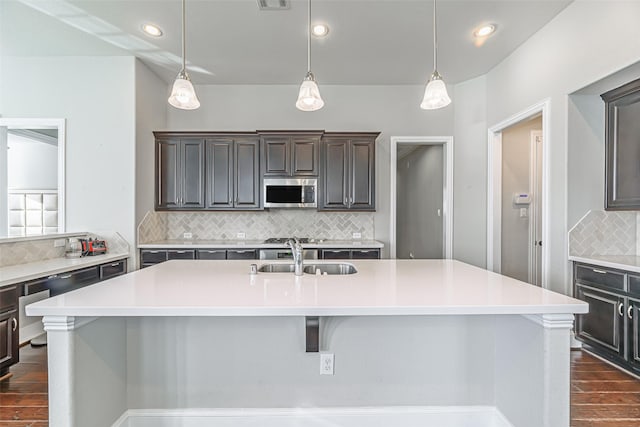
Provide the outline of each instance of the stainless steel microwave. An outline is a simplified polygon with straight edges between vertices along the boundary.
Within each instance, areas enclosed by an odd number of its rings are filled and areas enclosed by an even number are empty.
[[[277,178],[263,179],[263,187],[264,191],[263,195],[265,208],[317,208],[317,179]]]

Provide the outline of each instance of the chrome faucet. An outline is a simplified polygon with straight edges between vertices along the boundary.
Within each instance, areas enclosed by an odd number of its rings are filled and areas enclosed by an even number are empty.
[[[287,240],[287,245],[291,248],[293,257],[294,265],[294,274],[297,276],[303,276],[303,256],[302,245],[296,237],[292,237],[294,238]]]

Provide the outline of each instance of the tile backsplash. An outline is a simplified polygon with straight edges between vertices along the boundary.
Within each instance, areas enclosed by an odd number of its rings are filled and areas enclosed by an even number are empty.
[[[604,255],[635,255],[640,253],[638,246],[639,241],[638,237],[640,218],[640,214],[633,211],[590,211],[569,232],[569,254],[575,256]]]
[[[374,239],[374,213],[336,212],[319,212],[312,210],[272,210],[255,212],[148,212],[138,228],[138,243],[146,243],[169,239],[182,239],[185,232],[192,233],[192,239],[237,239],[237,233],[244,233],[247,240],[261,240],[270,237],[285,237],[292,236],[322,238],[336,240],[351,239],[353,231],[361,233],[362,240]]]

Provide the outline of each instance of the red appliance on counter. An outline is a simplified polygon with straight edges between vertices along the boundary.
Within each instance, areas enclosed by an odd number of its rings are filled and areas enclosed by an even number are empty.
[[[107,250],[106,240],[94,239],[90,238],[88,239],[78,239],[81,243],[82,247],[82,256],[91,256],[103,254],[106,254]]]

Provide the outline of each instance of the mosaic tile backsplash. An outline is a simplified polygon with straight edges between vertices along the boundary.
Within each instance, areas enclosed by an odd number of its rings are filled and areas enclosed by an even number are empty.
[[[138,228],[138,243],[146,243],[169,239],[182,239],[185,232],[191,232],[193,239],[236,239],[238,233],[245,233],[246,240],[260,240],[272,237],[283,237],[292,236],[321,238],[335,240],[350,240],[353,232],[359,232],[364,240],[374,239],[374,217],[372,213],[328,212],[319,212],[311,210],[273,210],[257,212],[148,212]]]
[[[590,211],[577,225],[569,231],[569,254],[575,256],[604,255],[635,255],[640,253],[638,246],[638,238],[640,214],[630,211],[615,212],[609,211]]]

